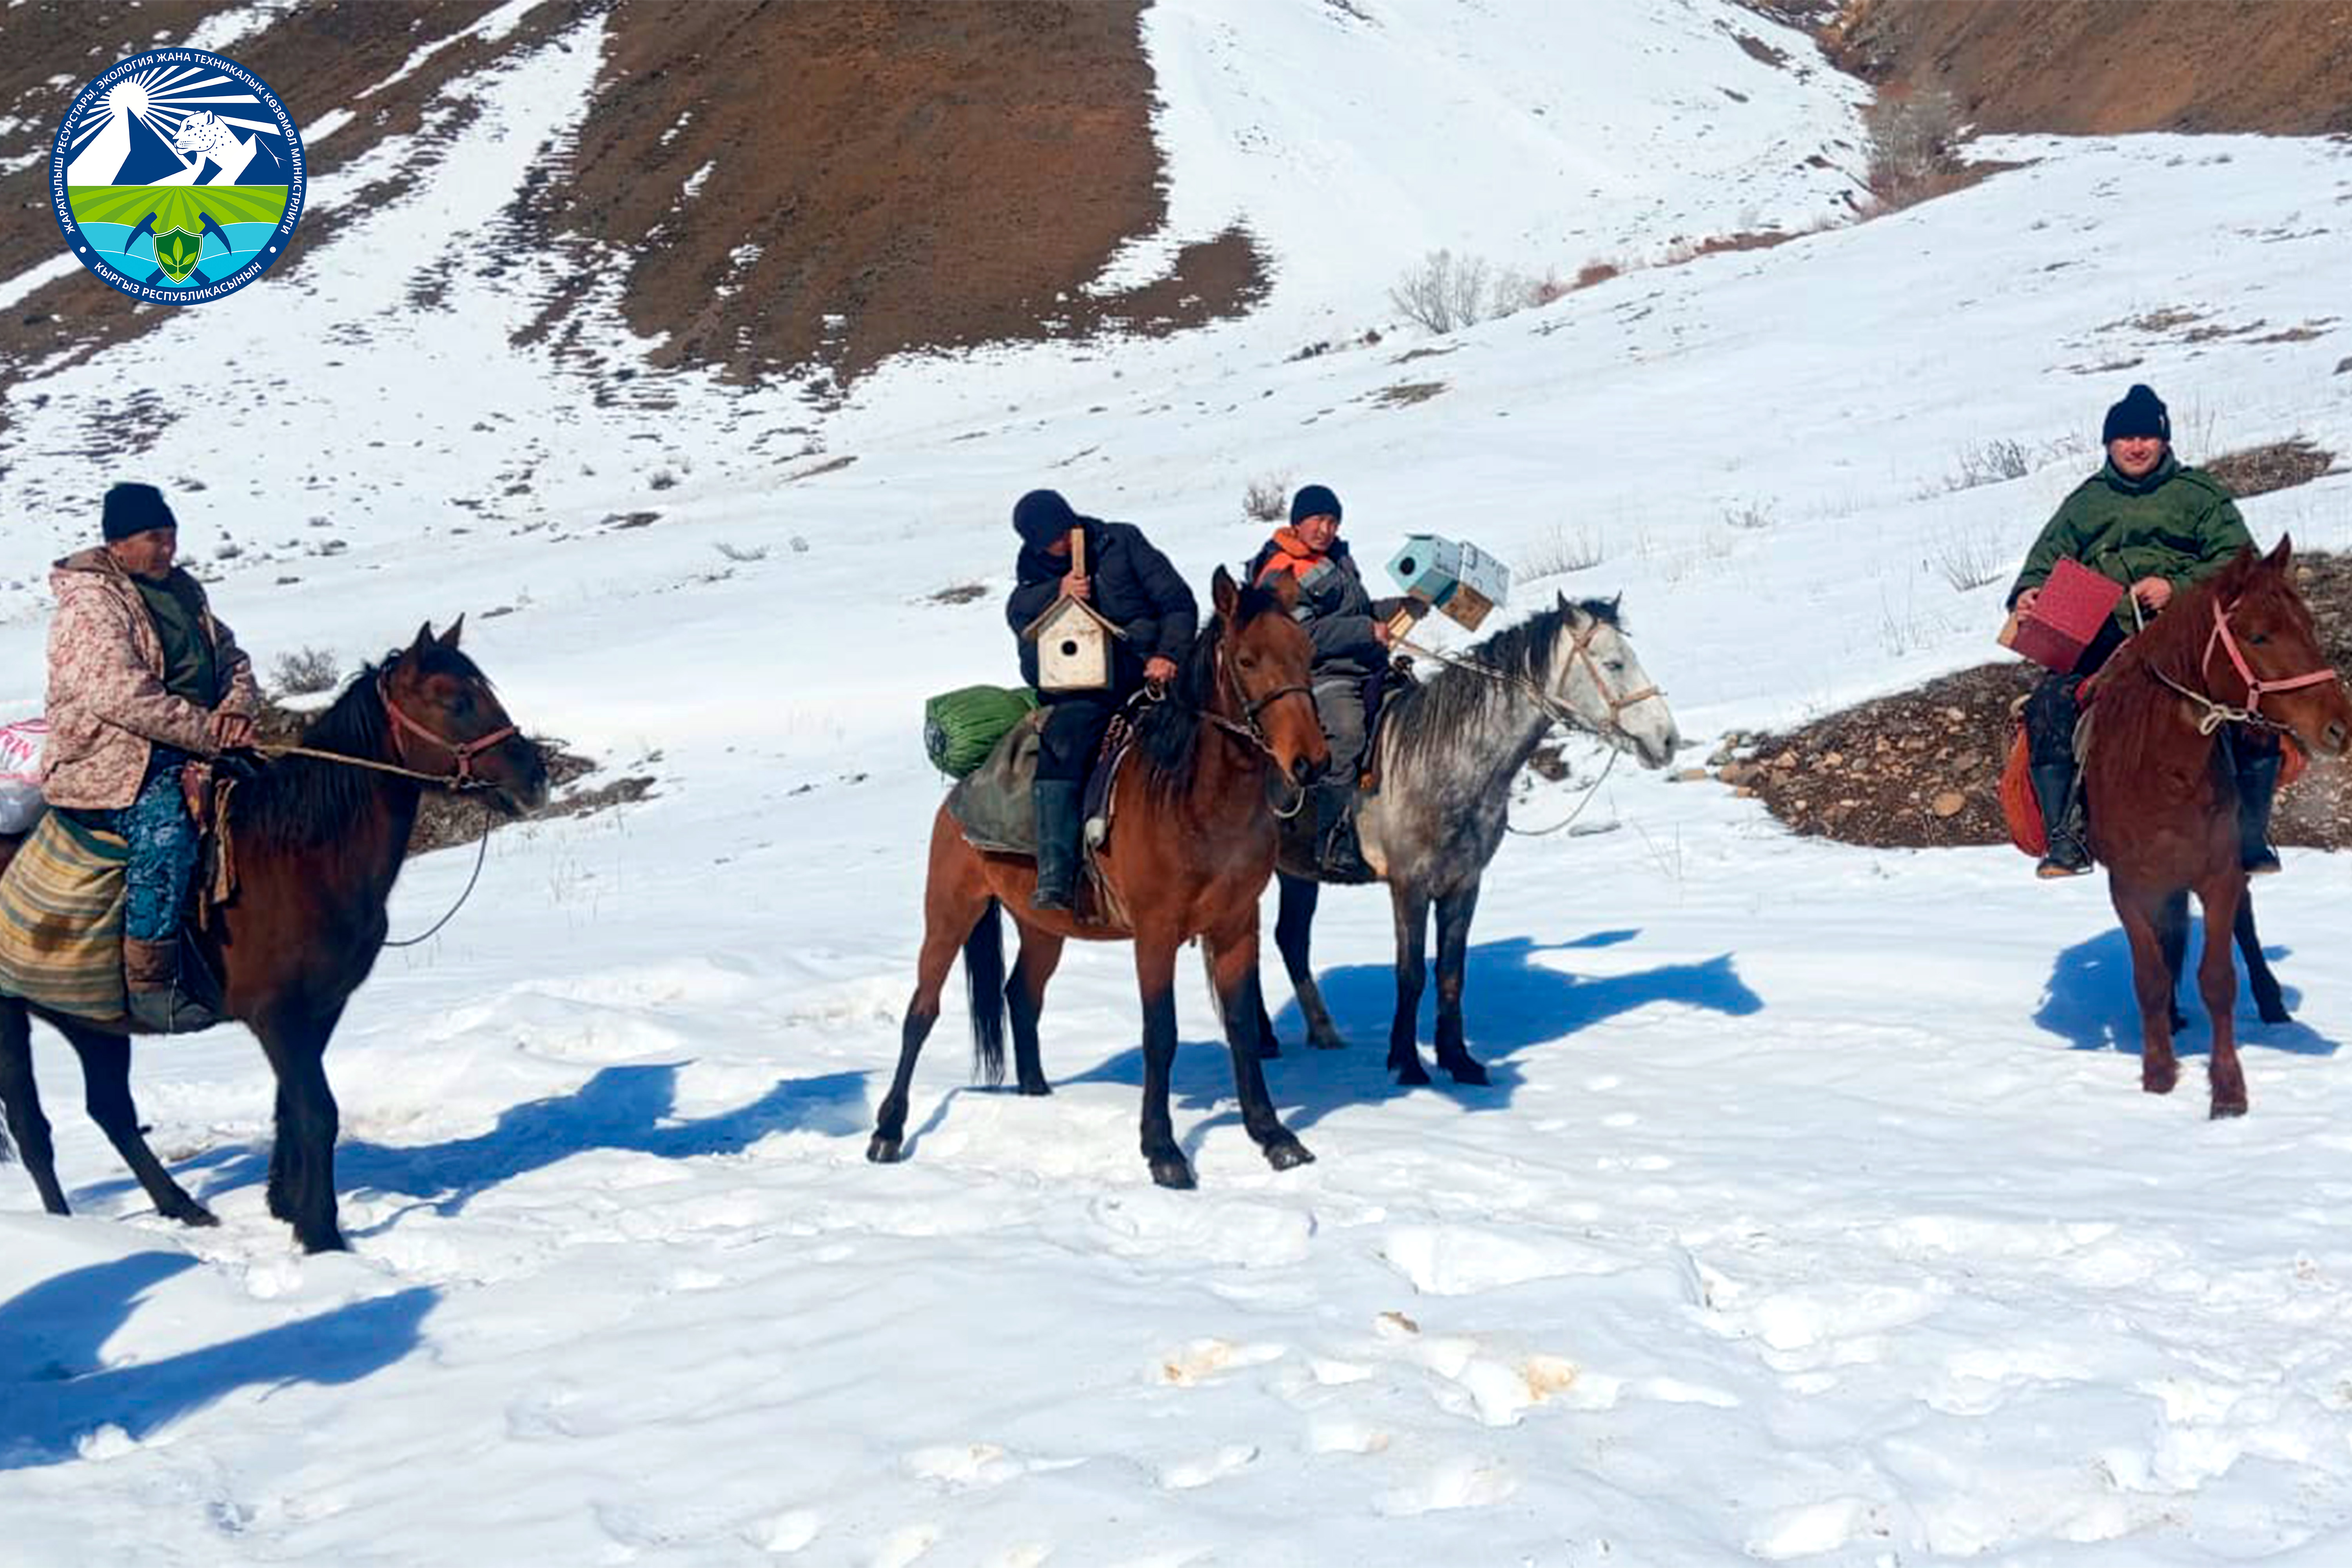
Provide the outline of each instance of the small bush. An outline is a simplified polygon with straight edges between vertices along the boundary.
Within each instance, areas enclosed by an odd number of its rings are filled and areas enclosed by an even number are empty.
[[[1958,593],[1966,593],[1998,581],[2007,574],[2011,557],[1999,541],[1984,531],[1970,531],[1957,528],[1948,531],[1933,543],[1927,561],[1927,567]]]
[[[272,667],[273,679],[279,692],[288,695],[304,695],[328,690],[336,685],[341,674],[337,657],[330,650],[313,647],[305,647],[296,651],[280,654]]]
[[[1725,522],[1737,529],[1750,531],[1763,531],[1773,527],[1777,521],[1773,504],[1769,501],[1750,501],[1740,506],[1726,509],[1723,515]]]
[[[1588,288],[1605,282],[1621,275],[1623,268],[1613,261],[1597,260],[1588,263],[1577,272],[1572,286],[1577,289]]]
[[[1997,439],[1962,449],[1949,489],[1957,490],[2024,478],[2034,470],[2034,456],[2023,443],[2009,439]]]
[[[1865,182],[1885,210],[1905,207],[1963,184],[1963,166],[1954,153],[1962,128],[1958,101],[1949,91],[1935,90],[1879,97],[1864,112],[1864,126],[1869,138]]]
[[[1488,265],[1483,258],[1465,257],[1457,259],[1449,249],[1441,249],[1428,254],[1422,262],[1406,271],[1390,289],[1391,302],[1405,316],[1433,332],[1443,333],[1475,324],[1492,312]]]
[[[1538,540],[1517,564],[1519,575],[1531,580],[1584,571],[1601,563],[1605,557],[1605,544],[1599,531],[1580,526],[1572,530],[1556,523],[1548,535]]]
[[[1286,520],[1290,475],[1283,473],[1261,475],[1249,482],[1244,491],[1244,510],[1248,519],[1265,522],[1278,522]]]

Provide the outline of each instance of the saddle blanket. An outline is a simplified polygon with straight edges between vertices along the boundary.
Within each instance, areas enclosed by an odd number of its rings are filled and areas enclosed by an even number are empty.
[[[47,814],[0,876],[0,992],[72,1016],[100,1021],[117,1020],[126,1014],[121,950],[126,894],[127,843],[116,835],[85,827],[56,811]]]

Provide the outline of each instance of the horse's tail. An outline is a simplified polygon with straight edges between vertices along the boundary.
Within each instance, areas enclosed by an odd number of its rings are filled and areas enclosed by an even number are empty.
[[[963,953],[973,1040],[973,1070],[975,1078],[992,1085],[1002,1084],[1004,1076],[1005,995],[1006,977],[999,901],[992,897],[964,942]]]

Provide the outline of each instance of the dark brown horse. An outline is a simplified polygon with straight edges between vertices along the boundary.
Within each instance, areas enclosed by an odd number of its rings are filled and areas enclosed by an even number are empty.
[[[323,1051],[351,994],[366,977],[387,934],[385,903],[404,859],[423,785],[416,776],[290,756],[232,791],[228,814],[237,890],[206,928],[199,947],[223,981],[226,1012],[258,1036],[277,1078],[276,1131],[268,1187],[268,1207],[310,1252],[342,1248],[332,1174],[339,1113],[323,1069]],[[412,646],[365,669],[303,734],[301,745],[480,789],[509,814],[544,802],[548,779],[539,750],[517,733],[482,672],[457,647],[462,618],[437,638],[427,624]],[[66,1037],[80,1058],[89,1109],[162,1215],[194,1226],[217,1223],[167,1173],[145,1142],[129,1089],[130,1042],[123,1025],[100,1026],[0,995],[0,1109],[47,1211],[68,1213],[55,1171],[51,1135],[34,1083],[27,1015],[37,1013]],[[0,868],[13,857],[22,839],[0,838]]]
[[[1302,789],[1329,761],[1308,688],[1309,640],[1289,615],[1292,595],[1238,587],[1222,567],[1213,579],[1214,618],[1201,633],[1170,694],[1140,718],[1137,749],[1114,784],[1114,830],[1100,864],[1120,924],[1077,924],[1069,914],[1031,910],[1035,868],[1027,858],[984,853],[971,846],[943,805],[933,820],[918,982],[903,1024],[901,1056],[868,1149],[869,1160],[894,1163],[902,1153],[910,1081],[922,1046],[937,1019],[942,985],[960,947],[965,958],[977,1068],[990,1082],[1002,1081],[1005,1007],[1011,1008],[1019,1092],[1050,1093],[1039,1059],[1037,1025],[1047,984],[1067,939],[1132,939],[1145,1027],[1141,1150],[1158,1184],[1190,1188],[1194,1174],[1173,1138],[1167,1096],[1176,1042],[1174,973],[1180,946],[1201,937],[1225,1029],[1245,1129],[1278,1171],[1312,1159],[1276,1114],[1257,1058],[1259,899],[1273,871],[1277,846],[1272,792]],[[1005,982],[998,908],[1010,909],[1023,934],[1015,971]]]
[[[2222,737],[2233,723],[2280,731],[2311,753],[2341,757],[2352,742],[2352,700],[2325,659],[2310,612],[2293,584],[2291,542],[2284,540],[2265,558],[2246,548],[2216,577],[2178,595],[2167,614],[2124,646],[2096,677],[2084,780],[2092,848],[2109,871],[2111,897],[2129,942],[2143,1035],[2143,1089],[2169,1093],[2179,1074],[2171,1037],[2180,1022],[2172,1004],[2185,953],[2188,895],[2196,892],[2206,920],[2198,983],[2213,1030],[2209,1069],[2211,1116],[2242,1115],[2249,1102],[2231,1023],[2237,980],[2230,949],[2233,933],[2249,963],[2251,984],[2265,1020],[2285,1020],[2278,987],[2261,952],[2240,850],[2238,793]]]

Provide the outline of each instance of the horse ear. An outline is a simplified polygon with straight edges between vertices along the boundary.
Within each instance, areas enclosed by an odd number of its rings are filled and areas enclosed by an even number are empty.
[[[1299,587],[1296,575],[1284,573],[1272,583],[1270,590],[1279,606],[1286,613],[1294,611],[1297,605]]]
[[[436,636],[428,619],[420,625],[420,628],[416,637],[409,651],[420,655],[435,642]]]
[[[1219,564],[1213,577],[1213,601],[1217,614],[1230,621],[1238,602],[1239,591],[1236,584],[1225,566]]]
[[[1565,611],[1570,606],[1565,595],[1564,590],[1556,590],[1556,608]]]
[[[2291,566],[2293,556],[2293,547],[2290,534],[2283,534],[2279,542],[2264,560],[2264,565],[2284,573]]]
[[[465,617],[462,614],[451,624],[439,638],[440,644],[444,648],[454,649],[457,647]]]

